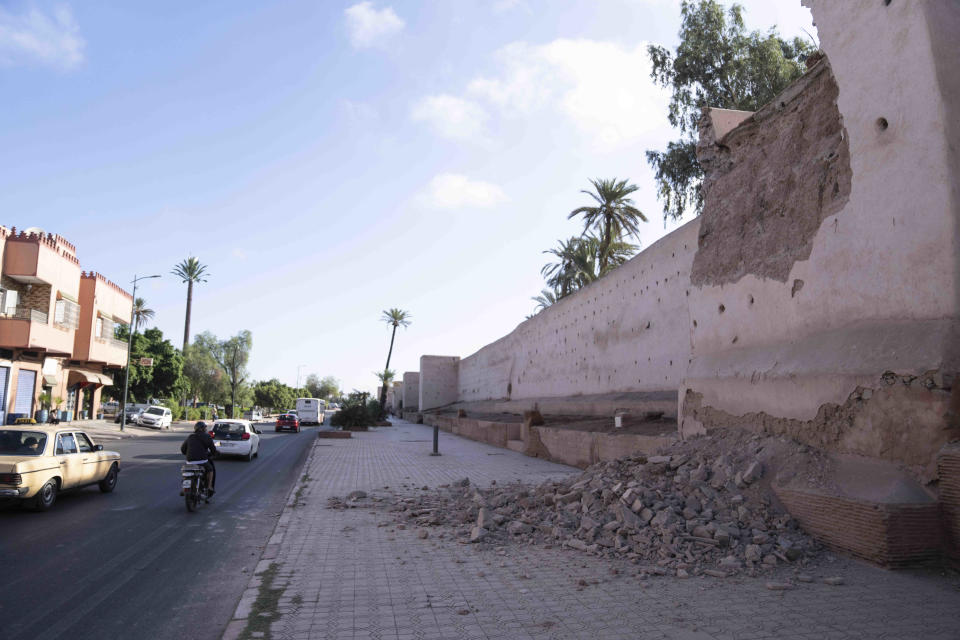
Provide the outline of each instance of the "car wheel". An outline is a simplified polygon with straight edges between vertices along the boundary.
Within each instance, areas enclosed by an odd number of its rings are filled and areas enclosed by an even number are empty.
[[[41,488],[34,498],[31,506],[34,511],[40,512],[49,510],[55,504],[58,489],[56,480],[52,479],[45,484]]]
[[[246,462],[250,462],[253,458],[253,452],[251,447],[251,451],[245,456],[245,460]]]
[[[110,493],[115,489],[118,479],[118,469],[116,464],[113,464],[107,474],[98,484],[100,491],[104,493]]]

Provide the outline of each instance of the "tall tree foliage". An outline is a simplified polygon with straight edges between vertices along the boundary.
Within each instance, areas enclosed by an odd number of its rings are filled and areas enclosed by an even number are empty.
[[[230,397],[230,391],[225,374],[204,344],[193,343],[188,350],[184,357],[184,375],[189,392],[193,398],[209,403],[225,403]]]
[[[137,297],[134,301],[133,307],[134,327],[134,332],[135,334],[140,324],[144,324],[155,317],[155,311],[147,307],[145,299],[141,297]]]
[[[246,395],[244,386],[249,376],[247,366],[252,346],[252,335],[250,331],[244,330],[236,335],[225,340],[220,340],[210,332],[204,332],[196,337],[195,344],[208,352],[224,373],[230,389],[231,406],[232,412],[236,409],[238,397],[242,399]]]
[[[207,269],[206,265],[201,264],[197,258],[190,256],[174,267],[171,273],[180,278],[183,282],[187,284],[187,296],[184,331],[183,346],[183,352],[186,352],[189,345],[190,327],[192,308],[193,288],[195,283],[206,282]]]
[[[607,274],[612,244],[626,237],[639,235],[639,222],[647,222],[647,217],[633,205],[633,200],[628,196],[639,189],[636,185],[629,184],[627,180],[613,179],[590,179],[595,191],[581,190],[595,201],[594,205],[578,207],[568,214],[568,220],[578,216],[582,216],[584,227],[584,236],[593,231],[599,243],[597,254],[599,275]]]
[[[650,150],[646,154],[648,162],[654,170],[665,219],[678,219],[691,207],[699,215],[703,204],[700,188],[704,174],[695,154],[698,125],[703,107],[757,111],[805,71],[803,62],[815,47],[800,38],[785,40],[772,28],[765,33],[745,30],[742,6],[734,4],[726,11],[716,0],[683,0],[681,7],[680,43],[674,53],[658,45],[647,46],[652,64],[651,75],[654,81],[672,91],[668,114],[669,123],[680,131],[681,137],[662,151]]]
[[[294,406],[296,401],[297,395],[296,391],[291,387],[281,382],[278,379],[274,378],[267,381],[260,381],[254,384],[252,389],[254,401],[259,407],[269,408],[280,411],[285,411]]]
[[[385,367],[384,373],[389,372],[390,363],[397,328],[401,326],[406,327],[410,325],[412,316],[409,312],[398,308],[392,308],[382,312],[381,320],[392,327],[391,340]],[[385,405],[386,395],[386,385],[384,384],[381,390],[379,401],[381,406]]]
[[[326,376],[321,378],[316,374],[309,374],[306,380],[305,386],[311,398],[312,397],[328,400],[339,397],[340,393],[339,385],[339,381],[332,376]]]
[[[565,241],[559,241],[558,246],[544,252],[557,258],[556,262],[546,263],[540,273],[545,277],[548,287],[533,299],[537,304],[537,311],[544,309],[592,282],[621,265],[636,253],[637,246],[617,239],[607,248],[607,262],[604,272],[600,270],[601,241],[595,236],[590,234],[580,237],[572,237]]]
[[[128,402],[147,402],[153,399],[176,397],[181,393],[185,385],[183,378],[183,359],[181,353],[164,337],[160,329],[151,328],[133,336],[130,362],[129,393]],[[125,369],[121,370],[113,376],[114,385],[104,390],[109,397],[122,398]],[[129,337],[128,328],[124,325],[118,332],[118,339],[125,340]],[[140,365],[139,360],[144,357],[153,358],[153,366]]]

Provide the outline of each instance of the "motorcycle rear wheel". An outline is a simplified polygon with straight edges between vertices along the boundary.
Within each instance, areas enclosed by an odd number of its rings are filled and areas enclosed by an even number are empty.
[[[186,508],[188,512],[193,512],[197,509],[198,501],[196,495],[192,492],[186,492],[185,495],[185,502]]]

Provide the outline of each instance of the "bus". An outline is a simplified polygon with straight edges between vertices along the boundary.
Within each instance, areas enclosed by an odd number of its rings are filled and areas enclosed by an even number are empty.
[[[302,425],[319,425],[324,422],[325,414],[325,400],[314,398],[298,398],[296,401],[296,411]]]

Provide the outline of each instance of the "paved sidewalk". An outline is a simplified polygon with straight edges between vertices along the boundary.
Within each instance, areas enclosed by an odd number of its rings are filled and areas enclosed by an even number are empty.
[[[441,433],[439,457],[429,457],[432,428],[396,421],[397,426],[356,434],[350,440],[318,440],[313,450],[224,638],[345,639],[516,639],[520,638],[726,640],[859,638],[863,639],[960,639],[960,591],[957,578],[891,572],[838,557],[828,569],[831,575],[843,575],[846,585],[799,584],[791,591],[767,591],[764,579],[707,577],[638,579],[634,565],[605,560],[575,551],[517,545],[502,548],[461,544],[441,528],[430,528],[428,538],[419,538],[416,528],[400,529],[383,509],[327,510],[327,498],[360,489],[417,492],[467,476],[479,486],[520,480],[534,483],[578,470]]]

